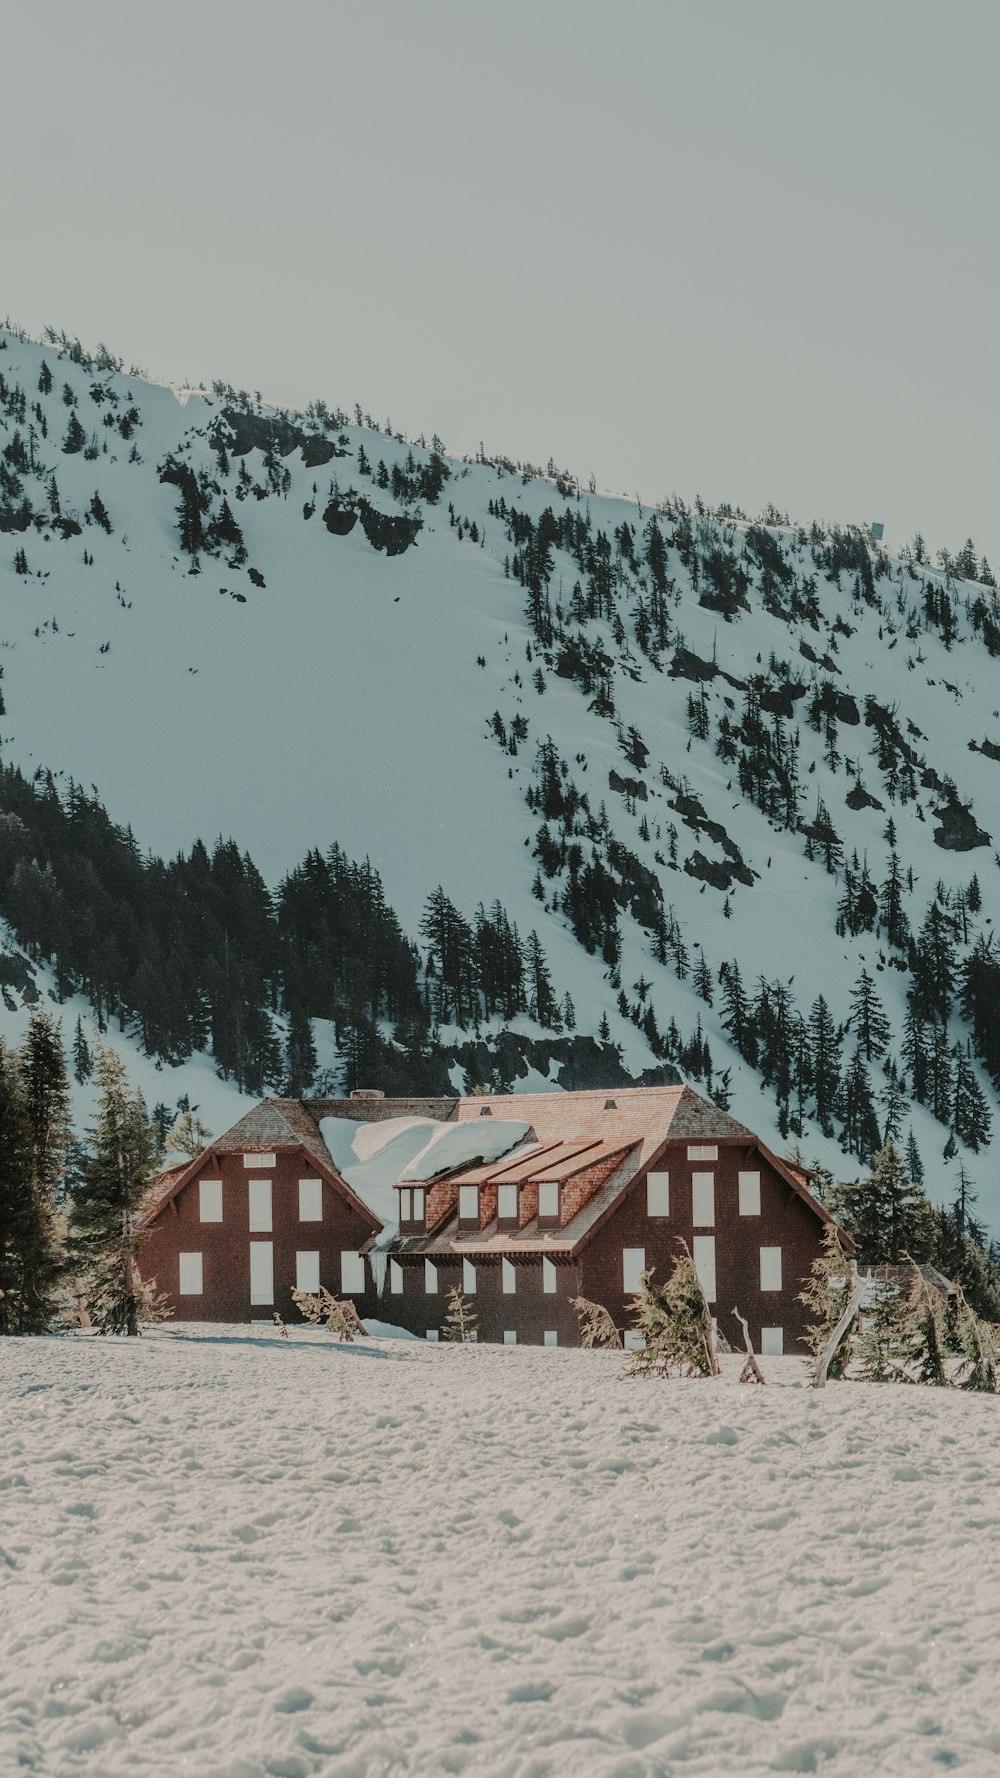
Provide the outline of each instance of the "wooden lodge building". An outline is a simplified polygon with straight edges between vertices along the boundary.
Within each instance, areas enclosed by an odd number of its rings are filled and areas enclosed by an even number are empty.
[[[752,1132],[689,1088],[673,1087],[507,1096],[400,1100],[365,1092],[337,1101],[264,1100],[194,1160],[161,1176],[146,1216],[140,1270],[167,1296],[176,1319],[231,1322],[297,1318],[292,1288],[351,1296],[360,1314],[436,1340],[444,1323],[448,1292],[456,1283],[474,1303],[480,1341],[578,1345],[578,1321],[570,1299],[580,1295],[605,1305],[623,1332],[629,1328],[627,1303],[647,1267],[665,1280],[682,1238],[688,1243],[718,1325],[734,1346],[743,1346],[733,1306],[747,1318],[755,1350],[764,1354],[801,1351],[805,1312],[797,1299],[830,1217],[798,1173],[768,1150]]]

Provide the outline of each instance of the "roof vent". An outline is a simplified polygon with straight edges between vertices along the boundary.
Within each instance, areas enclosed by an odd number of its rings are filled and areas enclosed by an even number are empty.
[[[384,1091],[380,1089],[354,1089],[349,1095],[351,1100],[382,1100],[385,1096]]]
[[[612,1098],[609,1098],[605,1100],[604,1109],[607,1110],[617,1109],[617,1104],[616,1100]]]
[[[481,1117],[488,1117],[492,1115],[491,1109],[489,1105],[481,1107],[479,1114]]]

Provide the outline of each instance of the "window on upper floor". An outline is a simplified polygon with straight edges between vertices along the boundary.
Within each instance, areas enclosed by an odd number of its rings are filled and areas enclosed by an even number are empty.
[[[463,1270],[462,1289],[464,1294],[471,1295],[476,1293],[476,1268],[473,1262],[467,1259],[463,1259]]]
[[[692,1174],[692,1219],[695,1227],[715,1227],[714,1173],[696,1172]]]
[[[415,1223],[421,1224],[425,1221],[426,1191],[424,1187],[415,1187],[412,1193],[412,1218]]]
[[[251,1178],[248,1183],[249,1207],[249,1232],[270,1232],[272,1228],[272,1183],[270,1179]]]
[[[669,1173],[662,1171],[651,1171],[647,1176],[647,1215],[651,1218],[669,1218]]]
[[[412,1219],[412,1193],[410,1188],[402,1188],[399,1192],[399,1215],[401,1223],[409,1223]]]
[[[438,1288],[438,1277],[437,1266],[432,1260],[425,1258],[424,1266],[425,1294],[437,1294]]]
[[[557,1294],[557,1269],[554,1263],[546,1257],[542,1258],[542,1286],[544,1294]]]
[[[299,1220],[303,1222],[322,1222],[323,1216],[322,1181],[316,1177],[315,1179],[299,1179]]]
[[[740,1171],[738,1176],[739,1194],[739,1214],[746,1216],[759,1216],[761,1212],[761,1177],[759,1171]]]
[[[272,1153],[257,1152],[244,1154],[243,1162],[246,1169],[265,1169],[274,1170],[276,1166],[276,1155]]]
[[[201,1223],[221,1223],[223,1219],[223,1194],[221,1178],[202,1178],[199,1182],[199,1214]]]
[[[477,1186],[460,1186],[459,1191],[459,1215],[461,1221],[479,1221],[479,1191]]]
[[[560,1188],[558,1182],[544,1182],[539,1185],[538,1212],[539,1218],[547,1220],[558,1220],[560,1215]]]
[[[498,1190],[498,1219],[516,1222],[518,1214],[518,1187],[516,1183],[500,1183]]]
[[[515,1267],[505,1256],[501,1261],[502,1285],[502,1294],[514,1294],[516,1290],[516,1282],[517,1276]]]
[[[394,1259],[389,1260],[389,1273],[390,1293],[402,1295],[404,1290],[404,1274],[402,1266]]]
[[[718,1147],[714,1145],[700,1145],[696,1146],[689,1146],[687,1150],[687,1158],[689,1162],[698,1161],[716,1161],[718,1157]]]

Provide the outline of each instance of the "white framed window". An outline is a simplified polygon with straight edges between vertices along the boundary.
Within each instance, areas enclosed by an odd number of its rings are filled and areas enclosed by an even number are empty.
[[[516,1270],[513,1264],[505,1257],[501,1259],[502,1294],[516,1294]]]
[[[516,1220],[518,1213],[518,1190],[517,1183],[500,1183],[498,1190],[498,1218],[506,1220]]]
[[[642,1332],[636,1329],[629,1329],[624,1332],[624,1350],[629,1351],[638,1351],[643,1349],[645,1344]]]
[[[297,1251],[296,1256],[296,1289],[318,1295],[320,1288],[320,1255],[318,1251]]]
[[[244,1166],[248,1169],[268,1169],[273,1170],[276,1166],[276,1155],[272,1153],[245,1153],[243,1157]]]
[[[425,1337],[428,1342],[435,1343],[439,1342],[439,1330],[435,1329],[427,1329]]]
[[[515,1330],[505,1330],[503,1336],[503,1343],[506,1345],[517,1345],[517,1334]]]
[[[638,1291],[641,1277],[646,1268],[645,1248],[624,1248],[623,1253],[623,1289],[626,1294],[634,1294]]]
[[[199,1296],[203,1294],[203,1257],[201,1252],[180,1252],[179,1257],[179,1295],[195,1295]]]
[[[781,1356],[783,1352],[783,1327],[761,1327],[761,1356]]]
[[[363,1293],[366,1287],[365,1280],[365,1265],[363,1256],[357,1251],[342,1250],[340,1255],[341,1263],[341,1289],[346,1294]]]
[[[759,1171],[740,1171],[738,1176],[739,1198],[739,1214],[746,1216],[759,1216],[761,1212],[761,1179]]]
[[[270,1232],[272,1228],[272,1183],[270,1179],[251,1178],[248,1183],[249,1203],[249,1229],[251,1233],[260,1232]]]
[[[716,1244],[714,1236],[694,1235],[692,1242],[692,1256],[703,1292],[708,1303],[713,1304],[716,1299]]]
[[[544,1294],[557,1294],[557,1269],[554,1263],[546,1257],[542,1258],[542,1286]]]
[[[558,1219],[560,1212],[560,1190],[558,1182],[542,1182],[539,1187],[538,1215],[543,1218]]]
[[[702,1145],[700,1146],[689,1146],[687,1150],[687,1157],[689,1162],[698,1161],[718,1161],[718,1147],[714,1145]]]
[[[692,1219],[695,1227],[715,1227],[714,1174],[709,1172],[694,1172],[692,1176]]]
[[[476,1269],[474,1263],[468,1259],[463,1259],[463,1277],[462,1288],[464,1294],[473,1295],[476,1291]]]
[[[251,1305],[273,1305],[273,1243],[259,1241],[250,1243],[249,1253],[250,1265],[250,1297]]]
[[[209,1177],[201,1179],[199,1183],[199,1215],[201,1223],[223,1223],[222,1179]]]
[[[647,1215],[651,1218],[669,1218],[669,1173],[662,1171],[651,1171],[647,1176]]]
[[[323,1218],[322,1181],[316,1177],[315,1179],[300,1179],[298,1187],[299,1195],[299,1222],[321,1222]]]
[[[410,1188],[402,1188],[399,1193],[399,1216],[401,1222],[408,1222],[412,1220],[412,1193]]]
[[[477,1186],[460,1186],[459,1191],[459,1215],[462,1220],[469,1221],[478,1221],[479,1215],[479,1191]]]
[[[553,1347],[558,1345],[558,1334],[557,1330],[545,1330],[543,1337],[543,1344],[547,1347]]]
[[[425,1294],[438,1294],[438,1276],[436,1263],[429,1259],[425,1259],[424,1266],[424,1274]]]
[[[399,1262],[394,1259],[389,1260],[389,1272],[390,1294],[402,1296],[404,1288],[404,1280],[403,1269]]]
[[[426,1195],[424,1187],[413,1188],[412,1199],[412,1217],[415,1222],[422,1223],[425,1218],[425,1203]]]
[[[780,1291],[782,1287],[781,1247],[766,1247],[762,1246],[760,1250],[760,1287],[762,1291]]]

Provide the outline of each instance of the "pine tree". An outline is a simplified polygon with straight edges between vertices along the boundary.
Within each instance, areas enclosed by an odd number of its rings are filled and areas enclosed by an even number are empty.
[[[36,1200],[33,1188],[33,1133],[22,1079],[15,1059],[0,1043],[0,1334],[9,1335],[44,1331],[44,1321],[40,1326],[32,1319],[37,1299],[31,1274],[32,1260],[38,1249],[40,1233],[36,1219]]]
[[[89,1148],[80,1161],[81,1182],[74,1196],[72,1250],[83,1268],[86,1292],[92,1320],[100,1333],[139,1335],[142,1323],[158,1316],[155,1286],[141,1281],[136,1260],[143,1236],[138,1223],[155,1165],[154,1141],[141,1095],[130,1090],[121,1058],[101,1044],[95,1053],[94,1078],[100,1094],[97,1118],[88,1132]]]
[[[850,1022],[855,1033],[856,1041],[867,1063],[884,1055],[891,1032],[891,1026],[877,995],[873,979],[864,967],[852,991]]]
[[[868,1178],[839,1186],[834,1198],[835,1213],[857,1245],[861,1264],[900,1263],[908,1254],[921,1259],[928,1257],[933,1238],[933,1211],[925,1195],[913,1184],[901,1155],[892,1141],[887,1141],[875,1157]]]
[[[902,1319],[900,1335],[901,1351],[914,1382],[943,1387],[947,1382],[941,1346],[940,1315],[928,1285],[917,1269]]]
[[[21,1084],[31,1135],[32,1240],[26,1259],[23,1314],[33,1328],[47,1325],[53,1312],[61,1257],[56,1225],[56,1199],[65,1171],[70,1140],[70,1103],[62,1030],[40,1003],[32,1011],[18,1059]]]
[[[824,1227],[820,1253],[812,1263],[809,1280],[797,1298],[816,1319],[805,1328],[807,1344],[816,1357],[822,1352],[848,1305],[852,1286],[852,1275],[850,1262],[841,1242],[836,1223],[829,1223]],[[828,1373],[831,1378],[842,1377],[849,1361],[851,1349],[850,1332],[838,1347],[831,1360]]]
[[[468,1343],[475,1338],[477,1331],[477,1320],[472,1302],[463,1294],[460,1286],[455,1285],[448,1291],[447,1310],[441,1337],[446,1341],[457,1343]]]
[[[91,1053],[84,1034],[81,1017],[77,1018],[72,1048],[74,1078],[80,1086],[84,1084],[90,1079],[92,1071],[92,1060]]]
[[[655,1284],[651,1270],[642,1274],[637,1295],[630,1303],[634,1326],[643,1336],[645,1345],[633,1355],[629,1374],[667,1376],[676,1370],[682,1375],[709,1376],[720,1374],[711,1315],[697,1271],[685,1242],[681,1241],[679,1253],[668,1281],[663,1287]]]
[[[859,1364],[859,1375],[867,1381],[886,1382],[900,1379],[901,1345],[904,1301],[897,1286],[888,1279],[873,1279],[870,1294],[860,1318],[860,1326],[856,1344],[856,1353]]]
[[[175,1154],[187,1160],[193,1160],[209,1145],[213,1134],[194,1108],[186,1107],[177,1117],[163,1143],[165,1153]]]

